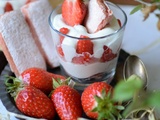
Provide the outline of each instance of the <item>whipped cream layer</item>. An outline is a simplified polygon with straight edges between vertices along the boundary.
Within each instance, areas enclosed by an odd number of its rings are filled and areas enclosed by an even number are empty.
[[[93,57],[99,60],[102,56],[102,55],[104,52],[103,46],[105,45],[109,47],[112,51],[113,53],[117,54],[117,57],[109,61],[103,62],[97,61],[92,63],[84,64],[76,64],[72,62],[73,58],[76,56],[77,56],[76,50],[76,46],[78,39],[74,39],[70,37],[65,36],[62,42],[56,40],[55,42],[57,46],[61,45],[64,55],[63,57],[59,55],[60,62],[63,67],[67,73],[71,76],[79,78],[87,78],[96,74],[101,73],[106,73],[111,71],[116,68],[116,64],[118,56],[118,53],[120,49],[122,38],[122,34],[118,33],[115,34],[115,35],[108,37],[100,38],[93,40],[92,41],[94,45],[92,58]],[[109,35],[110,34],[115,33],[120,27],[116,18],[114,16],[111,22],[103,29],[95,33],[88,33],[86,28],[82,25],[77,25],[73,26],[73,27],[68,25],[64,22],[61,14],[57,14],[52,20],[52,23],[55,29],[59,31],[61,28],[65,28],[64,27],[69,29],[69,31],[67,34],[67,35],[72,36],[79,38],[80,38],[81,35],[87,36],[90,38],[95,38]],[[59,38],[54,36],[53,36],[55,38]]]

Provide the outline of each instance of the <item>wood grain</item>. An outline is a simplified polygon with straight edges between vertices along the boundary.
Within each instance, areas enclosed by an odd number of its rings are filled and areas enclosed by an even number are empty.
[[[54,9],[58,4],[62,3],[63,0],[49,0],[49,1],[53,7]]]
[[[139,3],[133,0],[108,0],[116,4],[129,5],[137,5]]]
[[[129,5],[136,5],[140,3],[138,2],[137,2],[134,0],[107,0],[116,4]],[[49,0],[51,4],[53,7],[54,9],[58,4],[62,3],[63,0]],[[152,0],[145,0],[143,1],[149,2]]]

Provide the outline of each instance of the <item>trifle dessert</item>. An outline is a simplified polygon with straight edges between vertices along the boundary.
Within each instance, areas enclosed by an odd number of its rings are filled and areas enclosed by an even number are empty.
[[[78,84],[82,86],[97,81],[105,81],[110,83],[115,73],[116,66],[119,53],[121,46],[123,34],[127,19],[125,13],[116,5],[107,1],[103,0],[91,0],[84,2],[81,0],[64,0],[62,4],[55,9],[51,14],[49,18],[49,23],[51,27],[52,34],[55,45],[55,49],[57,50],[57,55],[58,55],[62,70],[69,76]]]

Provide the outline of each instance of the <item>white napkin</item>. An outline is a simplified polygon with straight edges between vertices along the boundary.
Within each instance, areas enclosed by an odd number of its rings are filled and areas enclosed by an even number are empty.
[[[14,117],[15,116],[9,115],[9,114],[7,110],[3,104],[1,100],[0,101],[0,120],[20,120]]]

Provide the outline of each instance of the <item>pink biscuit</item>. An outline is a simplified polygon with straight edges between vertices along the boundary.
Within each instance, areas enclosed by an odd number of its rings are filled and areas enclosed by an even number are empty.
[[[39,51],[38,47],[36,45],[29,28],[20,10],[16,10],[14,11],[8,12],[4,14],[0,17],[0,43],[3,51],[7,59],[11,69],[17,77],[26,69],[32,67],[38,67],[44,69],[46,69],[46,64],[44,59]]]
[[[87,29],[89,33],[94,33],[104,28],[111,20],[113,16],[113,12],[110,9],[107,4],[104,3],[104,0],[90,0],[88,4],[88,11],[87,15],[85,19],[85,26]]]
[[[48,19],[49,16],[52,10],[52,8],[48,1],[49,0],[38,0],[34,2],[32,2],[22,7],[21,10],[25,17],[25,18],[29,25],[34,38],[40,50],[46,61],[49,65],[49,66],[54,68],[55,67],[59,66],[59,63],[55,48],[54,47],[54,41],[53,41],[49,26]]]

